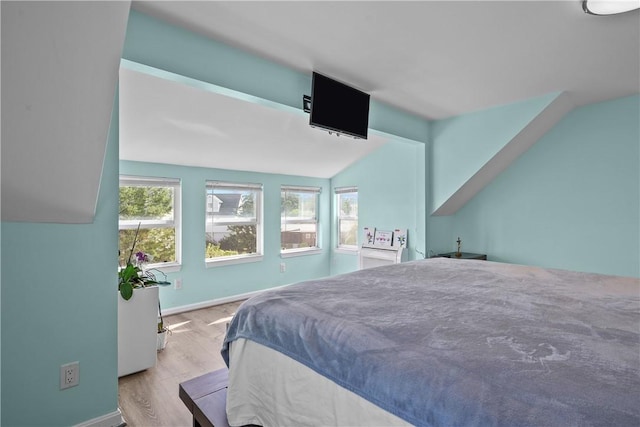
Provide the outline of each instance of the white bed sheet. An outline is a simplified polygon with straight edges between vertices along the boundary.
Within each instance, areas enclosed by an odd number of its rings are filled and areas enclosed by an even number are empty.
[[[306,366],[277,351],[245,339],[238,339],[231,343],[229,355],[230,360],[229,383],[227,398],[227,415],[230,426],[240,426],[248,424],[256,424],[264,427],[309,426],[408,426],[407,422],[327,379]]]

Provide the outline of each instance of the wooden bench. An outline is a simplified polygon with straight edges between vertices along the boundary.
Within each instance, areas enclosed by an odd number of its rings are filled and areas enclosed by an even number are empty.
[[[193,427],[229,427],[226,414],[226,402],[228,379],[228,369],[224,368],[216,371],[211,372],[184,382],[179,384],[179,396],[193,416]]]

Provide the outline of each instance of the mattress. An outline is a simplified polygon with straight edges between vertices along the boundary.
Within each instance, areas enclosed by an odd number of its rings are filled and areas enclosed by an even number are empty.
[[[234,426],[254,425],[265,426],[387,426],[409,426],[407,422],[327,379],[306,366],[266,346],[242,338],[233,342],[230,348],[230,365],[238,368],[229,370],[229,384],[227,396],[227,414],[229,425]]]
[[[248,369],[247,363],[231,361],[228,351],[241,339],[252,341],[290,358],[328,380],[410,424],[427,426],[446,425],[562,426],[640,425],[640,330],[640,279],[619,277],[486,262],[438,258],[375,268],[264,292],[242,304],[230,324],[222,353],[234,377],[234,370]],[[304,400],[311,401],[322,398],[310,387]],[[229,394],[245,393],[247,385],[231,386]],[[230,398],[228,416],[233,419],[234,397]],[[254,390],[248,399],[258,401],[263,398]],[[305,410],[295,416],[307,420]],[[324,412],[333,412],[328,403]],[[346,424],[370,425],[366,422]]]

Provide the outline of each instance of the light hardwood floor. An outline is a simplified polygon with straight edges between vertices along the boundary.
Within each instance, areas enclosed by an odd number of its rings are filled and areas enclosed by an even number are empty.
[[[181,382],[217,369],[224,367],[224,362],[220,354],[220,350],[228,322],[241,301],[164,317],[165,325],[169,326],[172,332],[168,339],[166,348],[158,353],[156,366],[145,371],[119,378],[119,406],[129,427],[187,427],[192,426],[192,416],[178,396],[178,387]]]

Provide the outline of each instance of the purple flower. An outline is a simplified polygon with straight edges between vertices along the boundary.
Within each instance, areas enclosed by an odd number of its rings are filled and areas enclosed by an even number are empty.
[[[135,254],[137,262],[140,263],[144,263],[149,261],[149,256],[145,253],[141,251],[140,251]]]

